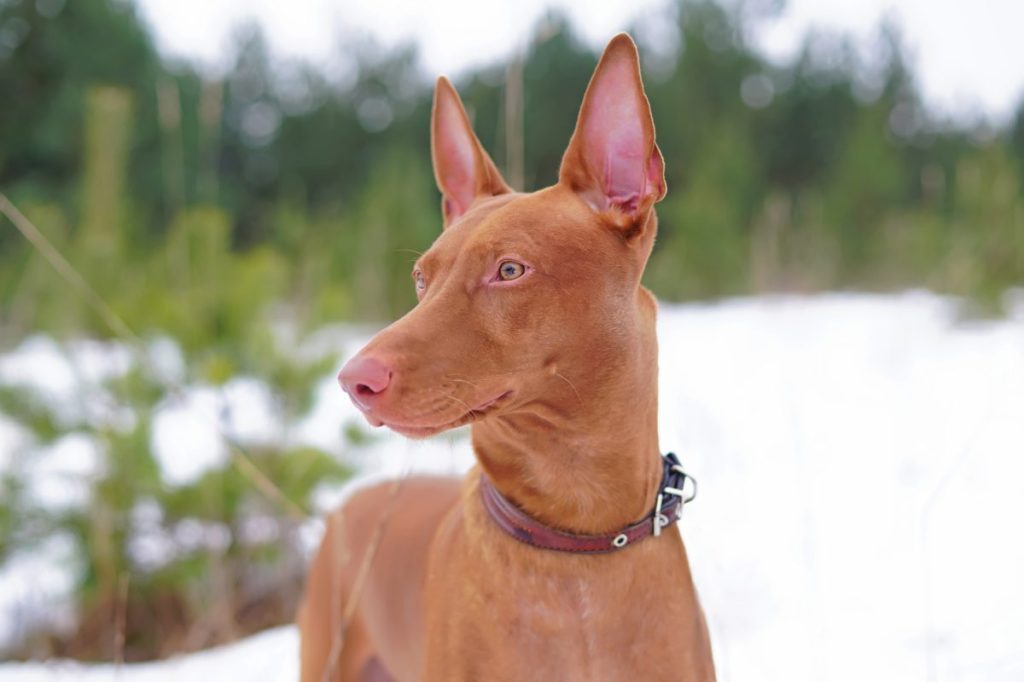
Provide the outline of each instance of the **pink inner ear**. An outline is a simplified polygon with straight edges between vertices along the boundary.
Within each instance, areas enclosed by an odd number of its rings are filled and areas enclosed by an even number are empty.
[[[454,218],[466,211],[476,195],[475,161],[473,143],[469,136],[457,106],[446,98],[440,103],[438,114],[436,158],[438,177],[450,211],[449,217]]]
[[[617,206],[626,211],[635,211],[642,201],[660,190],[661,157],[653,150],[653,131],[649,130],[650,121],[634,65],[629,59],[619,59],[605,65],[592,87],[588,97],[588,109],[583,132],[584,154],[591,169],[602,184],[601,189],[607,203],[605,207]]]

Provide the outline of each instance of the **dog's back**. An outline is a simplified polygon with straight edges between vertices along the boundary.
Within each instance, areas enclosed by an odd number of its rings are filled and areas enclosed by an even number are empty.
[[[462,481],[452,478],[412,477],[398,481],[381,483],[358,491],[339,509],[327,517],[324,538],[310,568],[304,595],[297,619],[301,634],[302,680],[390,680],[389,666],[400,680],[418,679],[417,661],[421,660],[424,640],[423,589],[429,549],[439,523],[457,502]]]

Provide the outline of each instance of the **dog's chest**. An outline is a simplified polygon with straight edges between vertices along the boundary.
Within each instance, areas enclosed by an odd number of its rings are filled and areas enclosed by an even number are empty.
[[[584,575],[513,577],[508,572],[501,592],[487,594],[480,602],[487,614],[475,622],[474,628],[487,641],[474,644],[492,649],[493,660],[502,660],[500,666],[509,673],[505,679],[563,680],[567,679],[624,680],[635,667],[634,650],[643,637],[643,623],[634,618],[631,609],[623,609],[623,596],[616,582]]]
[[[526,547],[494,527],[488,518],[475,518],[478,510],[471,510],[471,528],[481,529],[481,534],[463,533],[456,523],[450,536],[444,534],[428,586],[428,679],[449,682],[468,680],[571,680],[678,679],[686,664],[676,636],[695,620],[694,607],[684,556],[674,556],[666,543],[641,545],[627,553],[604,556],[573,556]],[[658,577],[672,574],[672,566],[682,560],[683,580],[664,581]]]
[[[579,633],[573,638],[586,649],[592,649],[596,637],[595,630],[603,624],[605,608],[594,597],[595,587],[583,578],[561,578],[544,577],[526,582],[524,590],[520,590],[520,598],[510,601],[511,628],[526,637],[564,636],[573,633]]]

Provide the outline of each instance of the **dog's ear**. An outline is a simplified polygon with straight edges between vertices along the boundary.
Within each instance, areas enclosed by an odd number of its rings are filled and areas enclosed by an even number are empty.
[[[442,207],[445,227],[466,212],[475,199],[482,196],[492,196],[507,193],[511,191],[474,133],[460,98],[448,79],[442,76],[438,80],[435,88],[432,113],[432,154],[435,178],[442,195]]]
[[[666,191],[663,157],[655,142],[655,131],[649,103],[644,91],[636,45],[626,33],[614,37],[606,47],[585,94],[574,133],[562,161],[559,181],[576,192],[596,211],[630,235],[639,233],[653,204],[662,199]]]

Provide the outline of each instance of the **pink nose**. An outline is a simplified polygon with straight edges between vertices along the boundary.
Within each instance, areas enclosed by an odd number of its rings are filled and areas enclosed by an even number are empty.
[[[357,356],[345,364],[338,376],[339,383],[343,389],[358,404],[364,407],[368,407],[373,398],[385,391],[389,384],[392,376],[391,370],[383,363],[371,357]]]

